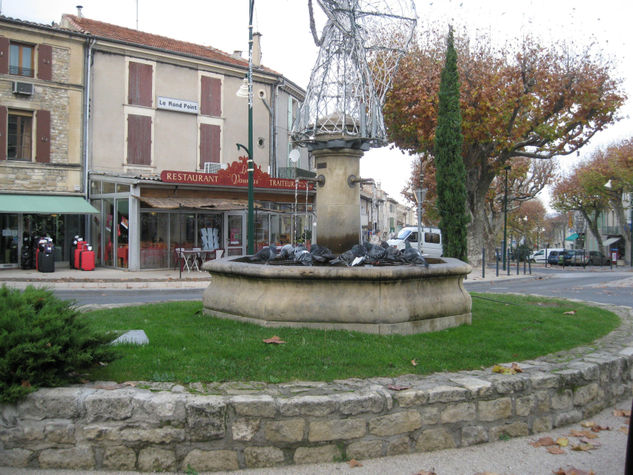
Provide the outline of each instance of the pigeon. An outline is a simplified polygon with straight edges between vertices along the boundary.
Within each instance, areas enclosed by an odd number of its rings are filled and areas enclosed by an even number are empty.
[[[347,250],[340,255],[336,258],[329,262],[333,266],[340,265],[350,266],[356,257],[352,251],[353,250]]]
[[[365,246],[369,260],[374,261],[380,261],[385,257],[386,253],[386,249],[380,246],[372,244],[367,242]]]
[[[412,247],[408,241],[405,244],[405,249],[403,252],[403,257],[406,262],[412,264],[423,264],[427,269],[429,265],[420,252],[416,249]]]
[[[316,244],[313,244],[310,251],[312,255],[314,261],[320,263],[324,263],[329,262],[335,259],[335,255],[331,251],[330,249],[324,246],[320,246]]]
[[[285,244],[281,249],[278,255],[278,259],[284,260],[288,260],[293,258],[294,253],[294,249],[292,245],[290,244]]]
[[[366,256],[367,254],[365,247],[359,244],[355,244],[352,248],[351,251],[355,257],[359,257]]]
[[[263,248],[254,255],[250,257],[250,262],[263,262],[267,263],[271,260],[276,258],[277,254],[275,246],[268,246]]]
[[[295,249],[294,257],[294,261],[301,264],[305,266],[312,266],[313,262],[313,257],[311,253],[303,246],[299,246],[299,247]]]

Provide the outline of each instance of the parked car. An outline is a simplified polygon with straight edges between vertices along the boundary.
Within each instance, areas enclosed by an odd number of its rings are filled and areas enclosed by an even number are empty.
[[[571,265],[573,258],[574,254],[574,250],[564,250],[558,249],[560,250],[553,250],[549,253],[547,261],[549,265]]]
[[[547,249],[540,249],[531,253],[530,258],[531,262],[536,263],[545,263],[549,255],[553,251],[563,251],[563,248],[549,248]],[[547,256],[546,254],[547,251]]]
[[[437,257],[441,257],[443,253],[441,232],[439,228],[422,227],[422,252],[424,256]],[[417,248],[418,242],[418,227],[403,227],[396,237],[387,241],[387,244],[401,250],[405,249],[406,242],[409,242],[412,247]]]
[[[609,265],[610,262],[608,257],[605,256],[602,252],[598,251],[590,251],[589,253],[588,260],[588,264],[591,265],[595,265],[599,266],[604,265]]]
[[[571,262],[569,264],[579,266],[584,266],[588,264],[589,258],[589,253],[583,249],[576,249],[572,251]]]

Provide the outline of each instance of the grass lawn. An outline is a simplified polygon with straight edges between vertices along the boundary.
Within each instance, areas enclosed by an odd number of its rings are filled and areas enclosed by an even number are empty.
[[[187,382],[249,381],[282,382],[296,380],[324,381],[356,377],[361,378],[475,369],[499,363],[529,359],[542,355],[587,344],[615,329],[619,324],[619,318],[612,313],[579,303],[530,297],[473,294],[473,321],[471,326],[463,326],[438,332],[406,336],[381,336],[343,331],[277,328],[269,329],[250,324],[213,318],[203,315],[201,302],[185,302],[158,304],[93,311],[84,315],[91,327],[121,333],[126,330],[144,329],[151,343],[143,346],[123,345],[116,348],[119,358],[105,367],[98,368],[90,375],[90,379],[122,381],[133,380]],[[278,335],[286,344],[264,344],[262,340]]]

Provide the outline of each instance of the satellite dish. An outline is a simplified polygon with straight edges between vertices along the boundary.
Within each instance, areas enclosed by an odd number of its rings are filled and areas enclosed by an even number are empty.
[[[300,153],[298,149],[293,149],[289,154],[290,161],[294,163],[295,163],[299,160],[300,156]]]

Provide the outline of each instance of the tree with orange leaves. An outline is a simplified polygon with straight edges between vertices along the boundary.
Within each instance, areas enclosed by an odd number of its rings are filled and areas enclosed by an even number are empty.
[[[469,254],[474,261],[486,238],[486,203],[495,177],[502,174],[504,167],[521,157],[529,159],[546,159],[574,153],[596,133],[617,119],[616,112],[626,99],[619,82],[613,75],[613,65],[608,61],[596,56],[589,50],[576,54],[557,45],[542,46],[535,39],[527,38],[517,47],[504,46],[495,50],[485,38],[470,42],[467,37],[455,38],[461,84],[460,99],[464,140],[462,154],[467,172],[467,202],[472,219],[469,226]],[[390,140],[400,148],[432,161],[438,102],[438,94],[444,47],[441,34],[429,34],[421,39],[402,60],[384,108],[384,114]]]

